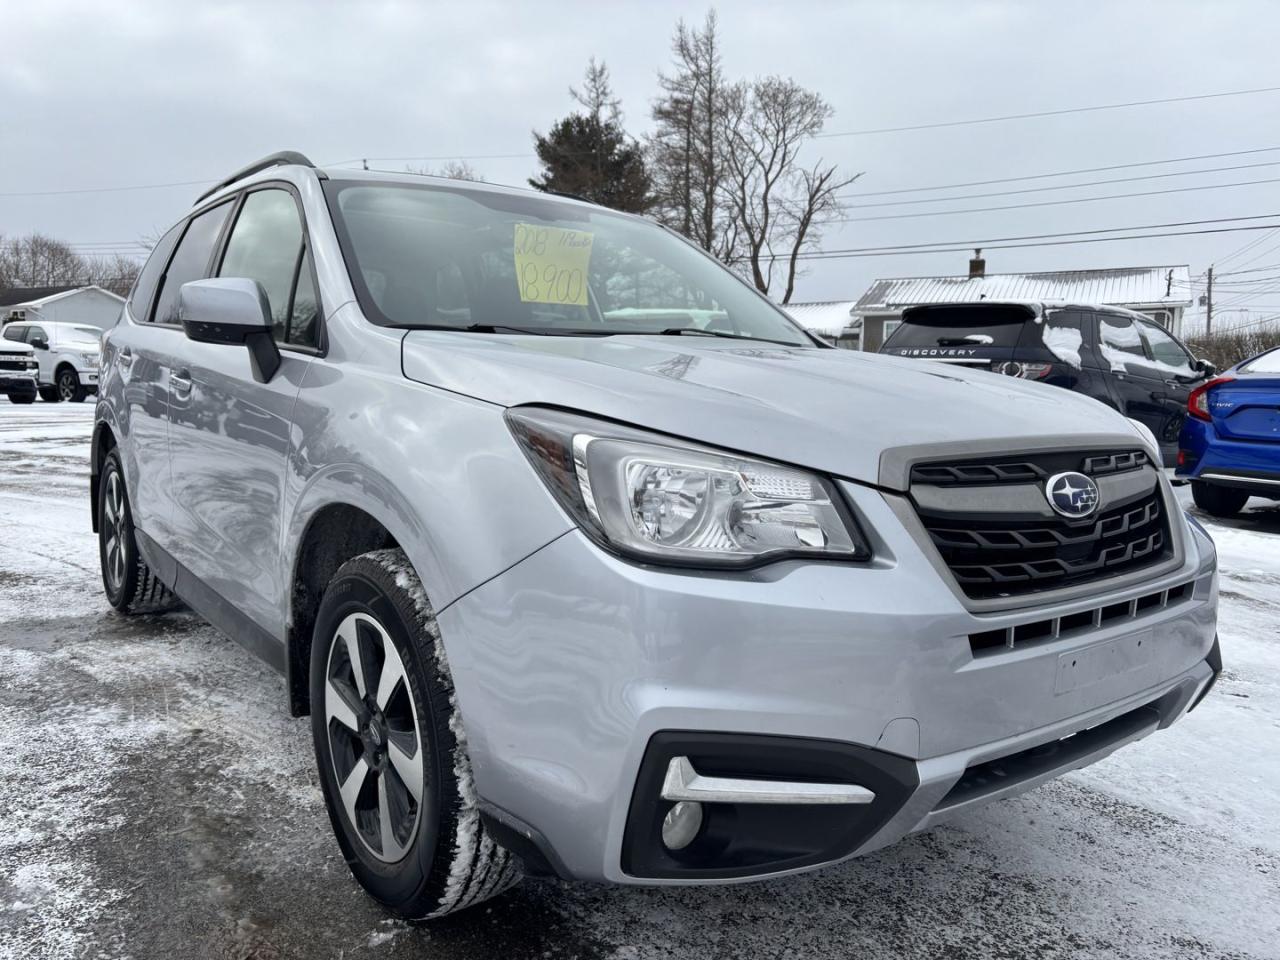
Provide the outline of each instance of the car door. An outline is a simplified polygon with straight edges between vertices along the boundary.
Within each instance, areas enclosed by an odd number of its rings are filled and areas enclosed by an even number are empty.
[[[290,188],[274,184],[248,191],[241,197],[214,276],[250,278],[263,285],[275,323],[274,335],[283,355],[280,368],[267,384],[256,381],[252,372],[249,351],[241,347],[186,341],[173,377],[169,422],[169,455],[174,481],[175,558],[198,582],[274,636],[283,636],[283,597],[291,573],[280,554],[282,511],[293,407],[305,370],[316,352],[319,329],[317,296],[300,205]]]
[[[1153,321],[1135,321],[1143,340],[1151,375],[1153,404],[1161,409],[1161,429],[1153,431],[1162,444],[1176,444],[1186,415],[1190,391],[1206,378],[1199,368],[1190,352],[1169,332]]]
[[[107,374],[101,387],[104,398],[116,413],[122,459],[135,525],[162,548],[172,550],[172,492],[167,440],[168,384],[174,356],[184,339],[176,318],[177,292],[183,282],[204,276],[231,206],[224,202],[177,224],[159,240],[131,293],[121,322],[112,331],[102,365]]]
[[[1135,321],[1131,316],[1115,313],[1098,313],[1098,348],[1104,374],[1107,378],[1117,408],[1124,414],[1144,424],[1159,438],[1164,429],[1167,412],[1163,402],[1157,395],[1164,391],[1163,379],[1149,362],[1143,339]]]
[[[55,357],[49,337],[48,331],[42,326],[32,324],[27,327],[26,336],[26,342],[33,347],[35,357],[39,365],[39,381],[41,385],[47,385],[52,383],[54,378],[54,363]]]

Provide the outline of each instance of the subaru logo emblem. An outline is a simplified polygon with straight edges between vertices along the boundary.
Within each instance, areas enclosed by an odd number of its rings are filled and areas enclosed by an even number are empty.
[[[1097,509],[1099,501],[1098,488],[1092,479],[1078,472],[1066,472],[1053,475],[1046,484],[1045,493],[1048,503],[1055,512],[1070,519],[1083,519],[1092,515]]]

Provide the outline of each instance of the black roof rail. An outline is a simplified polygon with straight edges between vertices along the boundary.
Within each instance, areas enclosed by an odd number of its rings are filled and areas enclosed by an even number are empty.
[[[263,158],[237,171],[229,177],[200,195],[195,202],[197,204],[222,189],[248,176],[276,166],[285,165],[298,165],[314,168],[315,164],[304,155],[295,151],[281,151]]]

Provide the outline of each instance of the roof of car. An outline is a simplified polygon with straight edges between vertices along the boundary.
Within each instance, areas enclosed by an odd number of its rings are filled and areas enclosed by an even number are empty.
[[[1037,315],[1048,309],[1088,309],[1094,311],[1125,315],[1138,319],[1150,320],[1147,315],[1118,305],[1080,302],[1068,300],[1037,300],[1003,299],[992,298],[978,300],[931,303],[912,305],[905,308],[904,313],[922,310],[941,310],[951,308],[999,305],[1004,306],[1021,306],[1031,308],[1036,311]]]

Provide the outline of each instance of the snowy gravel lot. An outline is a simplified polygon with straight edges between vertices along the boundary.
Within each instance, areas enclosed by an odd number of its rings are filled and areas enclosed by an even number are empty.
[[[714,889],[628,890],[531,882],[473,912],[427,927],[389,921],[351,880],[332,838],[316,782],[307,724],[287,717],[282,678],[189,613],[128,620],[111,613],[102,597],[95,540],[89,525],[87,462],[92,405],[0,404],[0,958],[188,958],[649,957],[1003,957],[1280,957],[1280,509],[1261,504],[1231,524],[1206,519],[1221,552],[1223,678],[1205,704],[1180,725],[1024,797],[995,804],[867,858],[797,879]]]

